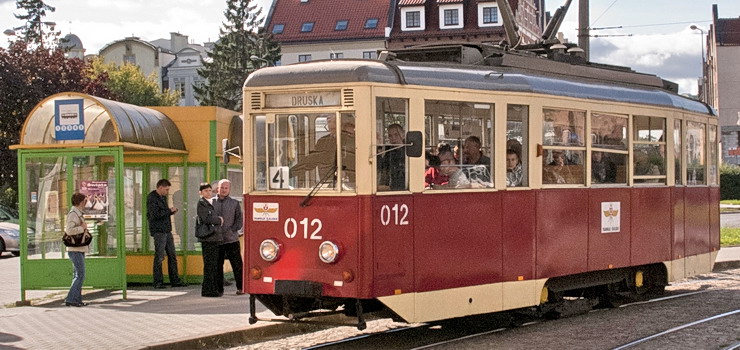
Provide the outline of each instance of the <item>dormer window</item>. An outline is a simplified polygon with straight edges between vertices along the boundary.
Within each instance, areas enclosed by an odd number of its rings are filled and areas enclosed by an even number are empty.
[[[284,24],[275,24],[273,27],[272,34],[282,34],[284,29]]]
[[[458,4],[443,5],[439,6],[439,15],[440,29],[456,29],[463,28],[463,22],[462,18],[463,12],[463,4]]]
[[[342,31],[347,29],[348,25],[348,20],[340,20],[336,22],[335,29],[337,31]]]
[[[496,2],[479,2],[478,5],[478,23],[479,27],[484,27],[497,26],[501,25],[499,18],[499,14],[498,9]]]
[[[411,6],[407,7],[401,7],[401,27],[402,31],[410,31],[425,30],[425,14],[423,6]]]
[[[304,22],[301,27],[301,32],[312,32],[314,24],[314,22]]]
[[[368,18],[365,23],[364,28],[367,29],[373,29],[377,28],[378,20],[378,18]]]

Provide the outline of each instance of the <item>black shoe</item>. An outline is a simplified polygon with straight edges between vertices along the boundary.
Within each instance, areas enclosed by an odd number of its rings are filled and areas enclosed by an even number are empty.
[[[220,297],[223,295],[220,293],[216,293],[218,294],[202,294],[202,297]]]
[[[165,289],[166,287],[166,286],[160,283],[157,283],[156,285],[155,283],[153,287],[156,289]]]
[[[187,287],[188,285],[188,284],[181,281],[180,282],[174,283],[171,284],[171,287]]]
[[[64,302],[65,306],[83,307],[88,305],[88,304],[83,302],[77,303]]]
[[[226,280],[224,280],[223,285],[224,286],[231,286],[232,284],[232,283]]]

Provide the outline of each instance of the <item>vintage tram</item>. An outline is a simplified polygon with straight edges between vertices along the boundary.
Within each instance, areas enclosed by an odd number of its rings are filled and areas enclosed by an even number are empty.
[[[718,121],[715,112],[705,104],[676,94],[674,85],[659,78],[618,67],[593,64],[553,47],[538,53],[516,52],[485,45],[462,44],[405,49],[382,54],[379,60],[320,61],[260,69],[249,76],[244,87],[245,286],[250,296],[252,324],[257,321],[255,298],[276,314],[296,319],[322,312],[342,312],[359,318],[358,327],[364,327],[363,313],[382,310],[406,322],[424,322],[556,303],[565,296],[659,289],[675,280],[711,271],[719,246]]]

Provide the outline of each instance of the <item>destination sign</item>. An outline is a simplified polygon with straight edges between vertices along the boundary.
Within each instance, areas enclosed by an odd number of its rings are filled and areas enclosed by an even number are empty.
[[[312,107],[337,106],[341,105],[341,95],[339,91],[321,91],[319,92],[287,93],[285,94],[267,94],[265,97],[265,107],[268,108],[293,107]]]

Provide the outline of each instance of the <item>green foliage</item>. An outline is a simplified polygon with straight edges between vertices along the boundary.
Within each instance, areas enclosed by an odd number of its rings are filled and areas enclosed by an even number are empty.
[[[97,58],[92,61],[90,75],[99,79],[105,77],[105,86],[111,93],[116,101],[142,106],[173,106],[178,104],[179,100],[179,96],[177,92],[168,90],[161,92],[155,75],[145,76],[139,67],[128,63],[119,66],[114,63],[105,64],[101,58]]]
[[[723,164],[720,168],[720,200],[727,200],[740,199],[740,166]]]
[[[217,106],[237,111],[242,109],[242,87],[247,77],[256,69],[260,68],[264,61],[253,61],[250,57],[254,55],[264,59],[273,65],[280,57],[280,49],[278,44],[272,40],[272,36],[263,32],[259,32],[259,25],[262,21],[262,10],[255,5],[250,5],[250,0],[227,0],[227,8],[224,13],[226,20],[221,28],[219,38],[212,51],[208,52],[208,59],[203,62],[203,67],[197,71],[206,81],[203,85],[194,87],[195,94],[201,105]]]
[[[736,246],[740,245],[740,228],[721,228],[720,237],[720,243],[721,247]]]
[[[0,205],[14,209],[18,209],[18,193],[14,188],[8,187],[0,192]]]
[[[105,98],[111,98],[110,94],[103,84],[105,77],[91,77],[87,72],[90,65],[78,59],[66,59],[62,51],[37,48],[30,48],[26,42],[18,40],[12,43],[7,50],[0,48],[0,94],[0,165],[0,188],[17,188],[17,169],[16,152],[8,147],[20,143],[20,132],[25,119],[36,104],[50,95],[66,91],[86,93]]]
[[[45,42],[47,44],[47,48],[51,48],[53,43],[61,32],[54,31],[54,26],[48,22],[43,22],[46,15],[46,11],[55,12],[55,8],[44,3],[44,0],[16,0],[16,8],[25,11],[25,14],[14,14],[15,18],[25,21],[27,23],[19,31],[18,39],[25,42],[32,47],[39,47],[43,48]]]

